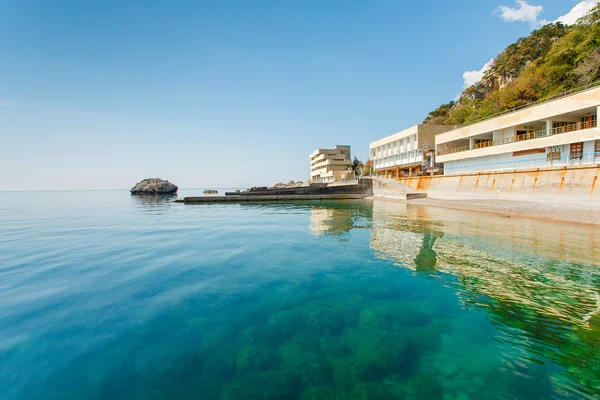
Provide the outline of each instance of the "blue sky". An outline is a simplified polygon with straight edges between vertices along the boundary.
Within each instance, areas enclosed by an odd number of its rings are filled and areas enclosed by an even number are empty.
[[[434,1],[227,1],[160,1],[0,0],[0,190],[75,189],[127,189],[144,177],[163,177],[183,187],[245,187],[308,178],[308,154],[315,149],[341,144],[351,144],[354,155],[367,159],[368,143],[422,121],[430,110],[452,99],[464,89],[463,73],[471,81],[482,67],[509,44],[541,24],[582,8],[579,0],[513,2],[504,0]]]

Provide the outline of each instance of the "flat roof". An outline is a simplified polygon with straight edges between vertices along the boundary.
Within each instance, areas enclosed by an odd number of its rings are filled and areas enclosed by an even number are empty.
[[[374,142],[370,143],[369,148],[371,149],[380,146],[389,142],[404,138],[416,133],[418,133],[419,127],[422,125],[418,124],[408,128],[378,140]]]

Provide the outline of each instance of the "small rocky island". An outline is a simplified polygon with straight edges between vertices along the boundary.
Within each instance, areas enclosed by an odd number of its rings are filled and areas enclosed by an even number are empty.
[[[177,193],[178,187],[167,180],[163,180],[158,178],[149,178],[143,180],[135,185],[130,191],[132,195],[173,195]]]
[[[203,194],[218,194],[218,191],[216,190],[205,190],[204,189]]]

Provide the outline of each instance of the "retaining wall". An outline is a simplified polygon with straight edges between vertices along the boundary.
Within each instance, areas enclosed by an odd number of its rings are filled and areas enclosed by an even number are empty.
[[[398,181],[417,190],[427,192],[428,197],[446,199],[498,199],[535,200],[552,199],[552,201],[577,202],[589,202],[600,203],[600,182],[600,166],[566,167],[551,169],[537,169],[513,171],[489,172],[455,175],[426,176],[407,178],[399,178]]]

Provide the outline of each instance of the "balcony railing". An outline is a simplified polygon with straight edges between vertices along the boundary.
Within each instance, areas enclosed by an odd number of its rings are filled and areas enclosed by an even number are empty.
[[[562,126],[556,127],[550,130],[541,130],[513,136],[497,140],[491,140],[475,144],[472,149],[469,145],[446,150],[440,150],[436,153],[439,155],[443,155],[477,149],[501,145],[516,142],[540,138],[552,136],[559,134],[567,133],[597,127],[597,122],[595,119],[584,122],[578,122],[568,123]]]
[[[394,159],[386,161],[380,160],[375,161],[374,169],[379,169],[393,167],[400,167],[411,164],[417,164],[422,162],[423,157],[422,153],[417,151],[412,157],[398,157],[400,156],[390,157]]]
[[[495,163],[481,164],[451,167],[446,163],[444,167],[446,175],[495,171],[501,171],[527,169],[555,167],[574,166],[600,164],[600,152],[595,153],[581,154],[575,154],[567,156],[557,157],[550,157],[533,159],[522,161],[515,161]]]

